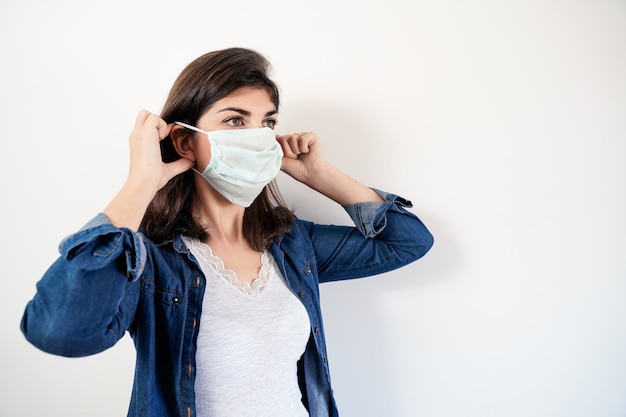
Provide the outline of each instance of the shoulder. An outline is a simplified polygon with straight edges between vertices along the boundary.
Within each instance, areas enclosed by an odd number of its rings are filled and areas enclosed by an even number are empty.
[[[283,252],[292,254],[305,252],[312,248],[311,231],[314,225],[312,222],[300,219],[294,215],[292,226],[288,231],[282,234],[274,240],[273,246],[278,248]]]
[[[150,264],[154,266],[155,271],[188,270],[190,266],[192,267],[196,264],[192,261],[193,257],[182,236],[176,236],[174,239],[158,243],[151,240],[142,234],[142,238],[146,249],[146,253],[148,260],[147,264]]]

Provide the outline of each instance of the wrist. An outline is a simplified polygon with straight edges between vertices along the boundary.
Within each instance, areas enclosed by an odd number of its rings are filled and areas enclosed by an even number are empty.
[[[349,205],[364,202],[380,202],[384,201],[376,192],[356,180],[331,164],[326,164],[318,169],[306,184],[310,187],[338,203],[342,205]]]

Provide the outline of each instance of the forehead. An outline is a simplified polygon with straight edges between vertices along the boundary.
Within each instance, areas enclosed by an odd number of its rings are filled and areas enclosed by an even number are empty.
[[[231,107],[240,108],[250,112],[260,112],[265,114],[270,111],[277,111],[276,107],[272,101],[270,95],[265,89],[259,88],[251,88],[247,87],[236,90],[228,95],[217,101],[212,105],[208,112],[218,112]]]

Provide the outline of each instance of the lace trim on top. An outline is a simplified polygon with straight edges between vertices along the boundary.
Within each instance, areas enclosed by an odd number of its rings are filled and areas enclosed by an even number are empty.
[[[218,275],[224,279],[233,287],[246,295],[253,297],[257,295],[261,292],[268,282],[270,269],[269,261],[270,257],[268,252],[264,251],[261,256],[261,268],[257,277],[251,285],[238,279],[235,272],[225,267],[222,260],[213,254],[209,245],[194,239],[191,244],[195,250],[202,255],[203,259]]]

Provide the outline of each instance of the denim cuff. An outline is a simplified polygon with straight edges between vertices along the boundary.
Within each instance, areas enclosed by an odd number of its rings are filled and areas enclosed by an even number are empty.
[[[113,226],[107,216],[103,213],[100,213],[89,221],[77,232],[63,239],[59,245],[59,251],[61,255],[69,259],[74,256],[74,253],[81,247],[91,242],[98,241],[97,246],[91,254],[103,261],[114,251],[115,246],[121,244],[125,246],[123,250],[125,254],[126,264],[126,274],[131,282],[135,280],[142,274],[147,258],[147,251],[141,233],[136,233],[129,229],[125,228],[120,228]],[[111,236],[116,235],[116,237],[111,239],[102,238],[107,235]]]
[[[365,237],[372,238],[376,236],[382,232],[386,226],[387,222],[386,212],[390,211],[403,212],[405,207],[412,208],[412,202],[394,194],[388,193],[374,188],[370,188],[386,201],[380,202],[364,202],[342,206],[349,215],[357,228]]]
[[[109,218],[103,213],[99,213],[84,225],[79,231],[83,231],[89,229],[106,224],[111,224]]]

